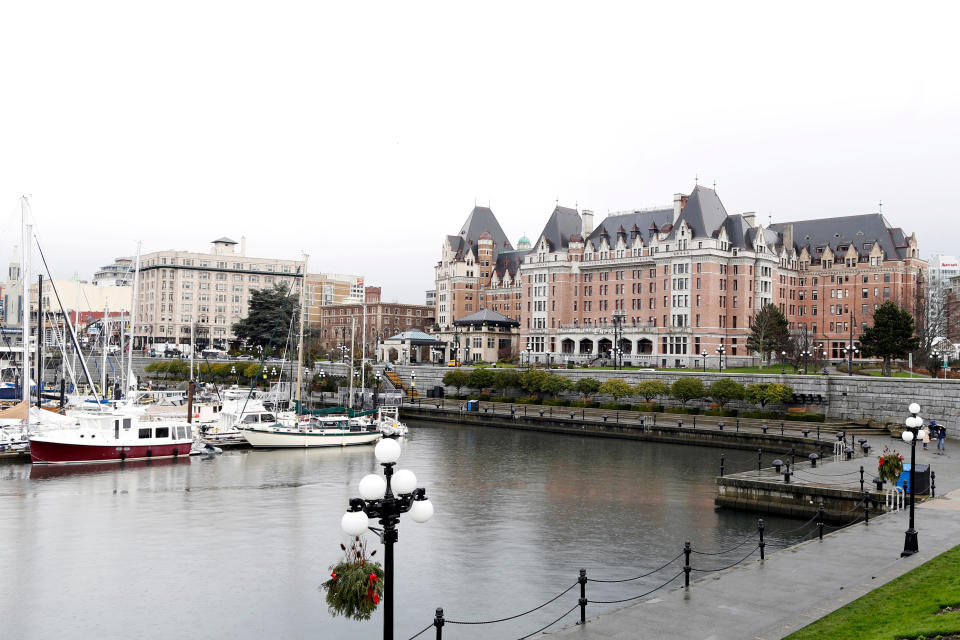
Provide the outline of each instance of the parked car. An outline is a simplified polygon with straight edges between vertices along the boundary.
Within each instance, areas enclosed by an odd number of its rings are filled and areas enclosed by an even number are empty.
[[[255,358],[251,355],[244,354],[246,355],[241,355],[237,357],[237,360],[244,361],[251,361]]]

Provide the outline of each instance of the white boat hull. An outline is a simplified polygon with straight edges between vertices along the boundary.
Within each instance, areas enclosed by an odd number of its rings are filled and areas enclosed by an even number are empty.
[[[253,447],[272,448],[303,448],[345,446],[371,443],[381,438],[382,434],[378,431],[354,431],[323,429],[298,431],[293,429],[242,429],[243,436]]]

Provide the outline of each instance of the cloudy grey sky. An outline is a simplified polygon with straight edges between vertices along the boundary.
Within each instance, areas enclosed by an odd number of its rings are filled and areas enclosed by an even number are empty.
[[[960,253],[960,230],[950,203],[960,163],[960,93],[955,3],[623,3],[545,3],[97,2],[7,2],[0,11],[0,260],[6,261],[18,232],[18,195],[29,192],[42,241],[58,277],[91,277],[95,268],[136,248],[206,250],[214,237],[247,235],[249,254],[294,257],[306,250],[312,270],[363,274],[389,298],[417,303],[431,283],[444,234],[456,233],[475,202],[490,203],[510,238],[538,234],[555,202],[605,212],[669,203],[673,193],[714,182],[729,212],[755,211],[762,222],[874,212],[880,201],[890,222],[918,234],[923,253]]]

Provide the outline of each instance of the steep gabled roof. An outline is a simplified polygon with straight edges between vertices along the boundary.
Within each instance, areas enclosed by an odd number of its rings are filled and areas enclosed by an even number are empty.
[[[494,270],[500,278],[503,278],[505,272],[514,277],[517,272],[521,258],[529,252],[529,250],[511,250],[509,251],[502,251],[497,254]]]
[[[782,234],[787,226],[793,225],[793,236],[795,247],[798,251],[803,247],[809,247],[811,256],[815,258],[819,256],[816,247],[829,246],[835,253],[839,246],[853,245],[859,254],[867,254],[870,250],[863,247],[865,243],[877,243],[889,259],[906,259],[907,240],[901,228],[891,228],[881,214],[865,214],[859,215],[798,221],[772,224],[769,228]]]
[[[630,213],[611,215],[604,219],[589,235],[587,239],[593,242],[595,247],[599,246],[600,236],[605,233],[608,237],[612,237],[611,244],[615,243],[616,233],[620,228],[631,229],[635,227],[639,230],[658,230],[672,222],[674,212],[671,208],[636,211]],[[643,242],[647,242],[649,238],[645,237]],[[632,241],[632,237],[627,239]]]
[[[711,237],[724,224],[728,215],[722,203],[714,190],[697,185],[688,198],[674,227],[676,229],[682,222],[686,222],[692,230],[694,237]]]
[[[756,232],[744,219],[742,215],[738,214],[734,214],[726,217],[725,221],[720,226],[725,229],[728,238],[732,246],[739,248],[751,248]]]
[[[491,209],[487,207],[479,207],[475,206],[462,226],[458,236],[463,242],[459,244],[459,250],[464,253],[469,250],[476,255],[477,243],[483,233],[488,233],[494,241],[494,256],[500,251],[513,249]]]
[[[568,247],[570,236],[580,233],[582,226],[582,220],[577,210],[565,207],[556,206],[538,239],[545,238],[549,244],[551,251],[562,251]]]

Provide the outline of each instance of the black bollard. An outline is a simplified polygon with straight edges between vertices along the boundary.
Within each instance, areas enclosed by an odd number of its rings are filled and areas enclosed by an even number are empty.
[[[882,477],[876,476],[878,477],[874,477],[873,482],[875,483],[877,492],[881,492],[883,489],[883,484],[884,482]]]
[[[758,472],[762,471],[762,449],[758,449]]]
[[[720,476],[723,477],[724,475],[725,459],[725,455],[721,453],[720,460]]]
[[[861,492],[864,492],[864,468],[862,464],[860,467],[860,486]]]
[[[526,417],[527,413],[527,405],[524,405],[524,417]]]
[[[723,431],[724,427],[724,422],[720,421],[719,423],[718,421],[718,427],[720,431]]]
[[[581,415],[581,419],[584,420],[585,420],[585,408],[582,408]]]
[[[580,619],[578,624],[585,624],[586,619],[585,616],[585,611],[587,603],[585,592],[585,587],[587,582],[586,571],[585,569],[580,569],[579,573],[578,582],[580,585],[580,597],[578,601],[580,608]]]
[[[639,428],[642,433],[644,431],[644,427],[645,419],[642,417],[640,417],[639,420]]]
[[[608,416],[607,414],[603,414],[602,417],[603,421],[606,422],[607,422]]]
[[[931,498],[935,498],[935,472],[931,470],[931,487],[930,492]]]
[[[869,508],[870,500],[868,495],[864,492],[864,500],[865,520],[865,524],[869,524]]]
[[[569,412],[569,416],[572,421],[574,418],[575,413],[573,412]]]
[[[781,421],[781,435],[784,435],[784,423],[785,422]]]
[[[696,429],[696,415],[694,415],[693,420],[693,428]]]
[[[618,424],[619,422],[619,411],[617,411],[615,420]]]
[[[549,414],[552,419],[553,408],[552,405],[549,410]]]
[[[761,427],[764,434],[766,434],[768,429],[768,425],[766,424],[761,425]]]
[[[824,516],[824,504],[822,500],[818,504],[818,518],[817,523],[819,539],[822,541],[823,537],[824,521],[823,514]]]
[[[760,556],[761,560],[765,560],[765,553],[764,530],[764,523],[763,519],[758,519],[759,543]]]
[[[811,453],[808,457],[811,463],[811,468],[816,468],[817,464],[817,460],[819,459],[819,455],[816,453]]]
[[[442,608],[437,608],[434,621],[434,625],[436,629],[436,640],[442,640],[442,629],[445,623],[444,619],[443,610]]]
[[[736,430],[737,434],[739,431],[740,423],[739,416],[736,420]]]
[[[785,484],[789,484],[791,475],[789,462],[785,467],[783,474],[784,478],[784,482]]]
[[[679,426],[677,427],[682,429],[683,423],[682,419],[678,419],[677,424]]]
[[[803,429],[802,432],[804,438],[807,438],[809,434],[810,430],[808,429]]]
[[[783,466],[783,462],[779,459],[774,459],[772,462],[773,468],[774,466],[775,473],[779,474],[781,471],[781,467]]]
[[[684,545],[685,563],[683,571],[684,571],[684,585],[687,590],[689,587],[689,580],[691,569],[690,563],[691,547],[691,543],[687,540]]]
[[[820,426],[818,423],[817,428],[817,438],[819,441],[820,437]]]
[[[544,415],[545,411],[542,409],[540,409],[539,412],[540,417],[542,418]]]

